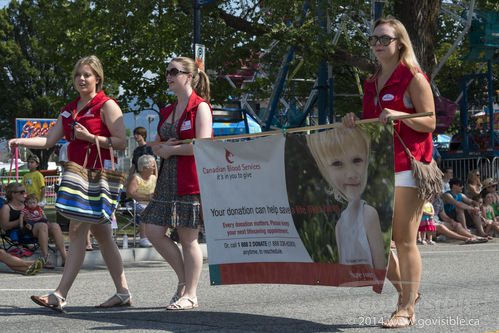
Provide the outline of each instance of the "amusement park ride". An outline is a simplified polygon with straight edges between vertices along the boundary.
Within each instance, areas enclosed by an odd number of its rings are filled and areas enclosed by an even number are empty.
[[[470,51],[462,61],[481,63],[476,73],[465,75],[459,81],[460,95],[455,102],[451,101],[446,104],[455,104],[454,108],[441,109],[436,105],[438,128],[438,133],[442,133],[448,128],[459,103],[459,132],[442,152],[443,159],[484,158],[491,160],[495,158],[496,166],[499,154],[499,110],[494,110],[494,94],[492,64],[499,62],[499,13],[475,9],[475,0],[468,1],[442,1],[441,13],[463,25],[463,29],[445,56],[438,64],[431,78],[432,82],[449,57],[468,35],[470,42]],[[305,102],[286,98],[284,92],[290,80],[295,80],[295,75],[303,60],[296,56],[294,47],[290,46],[279,67],[267,107],[258,112],[248,101],[248,94],[243,94],[238,102],[241,106],[241,112],[246,116],[250,115],[265,130],[289,127],[306,126],[313,112],[319,124],[331,123],[336,121],[333,108],[335,97],[339,95],[335,90],[334,77],[331,70],[331,65],[324,62],[319,65],[316,79]],[[327,17],[319,12],[316,22],[330,33],[334,45],[346,30],[345,24],[353,21],[347,14],[341,14],[334,27],[326,26]],[[242,68],[238,73],[225,75],[225,79],[234,87],[242,82],[250,82],[257,77],[270,77],[262,68]],[[376,1],[372,0],[370,17],[363,18],[365,26],[382,16],[386,1]],[[469,88],[473,81],[483,83],[480,88],[488,101],[479,105],[469,97]],[[293,60],[298,64],[293,72],[291,65]],[[302,18],[308,9],[305,0]],[[270,46],[265,52],[271,52],[274,45]],[[363,93],[359,83],[359,90],[359,96]],[[354,70],[355,80],[360,81]],[[303,24],[303,18],[297,24]],[[482,71],[486,64],[487,71]],[[438,91],[434,85],[434,92]]]

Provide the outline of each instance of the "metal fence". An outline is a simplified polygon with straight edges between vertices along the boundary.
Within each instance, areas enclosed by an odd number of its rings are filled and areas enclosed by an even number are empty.
[[[468,174],[470,171],[477,169],[480,171],[480,178],[483,180],[490,177],[495,179],[499,178],[499,158],[497,157],[489,158],[483,157],[473,158],[464,158],[448,159],[442,160],[442,169],[451,168],[453,169],[454,177],[458,178],[465,182],[467,180]]]
[[[56,195],[55,188],[59,181],[59,176],[44,176],[45,184],[45,195],[47,204],[51,205],[55,205]],[[16,181],[15,177],[10,177],[10,181],[8,176],[0,176],[0,184],[2,184],[0,191],[0,196],[5,196],[5,189],[8,183]],[[19,183],[21,179],[20,177]]]

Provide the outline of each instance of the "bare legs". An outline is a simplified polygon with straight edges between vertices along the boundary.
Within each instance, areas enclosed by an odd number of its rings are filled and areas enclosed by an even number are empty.
[[[24,273],[28,269],[30,265],[34,263],[34,261],[31,261],[23,260],[17,257],[13,256],[9,254],[4,250],[0,248],[0,262],[4,263],[5,264],[10,268],[15,271]]]
[[[52,238],[57,248],[61,254],[62,258],[63,266],[65,263],[67,255],[64,242],[64,238],[60,227],[59,224],[55,223],[50,223],[49,221],[48,226],[48,231]]]
[[[83,263],[85,255],[86,239],[89,230],[91,229],[96,239],[99,243],[99,247],[101,251],[118,293],[128,293],[128,288],[125,277],[121,258],[117,247],[112,238],[111,226],[109,224],[99,225],[89,225],[91,224],[71,220],[69,230],[70,244],[65,266],[61,280],[55,292],[65,299]],[[44,299],[47,303],[54,304],[58,304],[56,297],[52,295]],[[119,299],[116,297],[110,299],[107,303],[119,303]]]
[[[98,243],[102,255],[116,288],[116,292],[122,294],[128,294],[128,287],[124,271],[123,263],[118,248],[113,239],[111,225],[109,224],[103,224],[99,225],[91,225],[91,231]],[[117,297],[112,298],[102,305],[107,305],[119,303],[120,301]],[[81,250],[84,255],[86,250]]]
[[[483,229],[480,217],[477,215],[470,213],[469,215],[472,220],[475,227],[479,236],[483,237],[487,237],[487,234]],[[461,223],[462,227],[467,230],[466,223],[466,216],[464,211],[462,208],[456,207],[456,220]]]
[[[401,288],[400,299],[400,303],[398,307],[398,314],[404,316],[412,316],[414,313],[414,302],[417,296],[421,274],[421,258],[416,243],[417,233],[422,213],[422,209],[424,201],[418,198],[417,193],[417,189],[408,187],[395,187],[395,199],[393,221],[393,238],[397,247],[398,262],[393,254],[391,254],[387,275],[394,285],[397,290]],[[393,324],[398,324],[396,317]]]
[[[177,291],[178,296],[183,297],[188,297],[195,300],[197,293],[197,287],[202,267],[202,253],[199,244],[197,240],[198,236],[198,229],[194,229],[179,227],[178,231],[183,253],[183,257],[178,247],[170,238],[165,235],[167,228],[150,224],[146,224],[146,233],[154,247],[172,267],[177,275],[179,283],[185,283],[185,289],[183,285],[179,285]],[[187,300],[185,306],[190,306]]]
[[[33,235],[37,238],[40,245],[40,248],[44,257],[48,256],[48,228],[47,223],[35,223],[32,230]]]
[[[198,241],[198,229],[182,228],[178,228],[180,243],[181,243],[184,256],[184,265],[186,284],[185,291],[182,296],[186,296],[195,299],[197,294],[197,287],[201,272],[203,260],[202,253]]]

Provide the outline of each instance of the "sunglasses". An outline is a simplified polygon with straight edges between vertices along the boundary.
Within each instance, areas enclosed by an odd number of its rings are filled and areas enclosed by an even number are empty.
[[[397,38],[395,38],[385,35],[381,36],[377,36],[373,35],[368,38],[369,42],[369,43],[371,46],[375,46],[377,44],[378,40],[382,46],[388,46],[393,40],[397,40]]]
[[[25,192],[25,190],[20,190],[18,191],[13,191],[13,193],[20,193],[24,194]]]
[[[180,70],[176,68],[172,68],[171,70],[166,69],[166,76],[171,75],[169,76],[175,77],[180,73],[189,74],[189,72]]]

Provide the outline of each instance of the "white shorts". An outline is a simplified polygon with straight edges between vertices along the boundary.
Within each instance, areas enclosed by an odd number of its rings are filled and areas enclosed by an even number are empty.
[[[409,187],[418,188],[418,186],[417,186],[411,170],[406,170],[408,171],[404,171],[395,173],[395,187]]]

